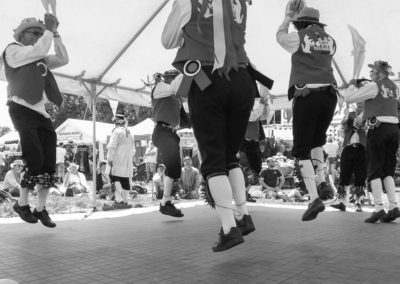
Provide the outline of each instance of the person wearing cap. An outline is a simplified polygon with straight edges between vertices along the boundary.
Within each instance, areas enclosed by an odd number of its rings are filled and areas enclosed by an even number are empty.
[[[193,199],[198,199],[199,197],[199,193],[198,191],[201,183],[201,179],[199,171],[194,167],[192,165],[192,158],[189,156],[184,156],[183,161],[184,167],[182,167],[181,172],[181,176],[179,180],[179,184],[181,193],[180,195],[182,198]]]
[[[368,128],[366,142],[367,168],[367,181],[370,182],[375,205],[374,210],[371,216],[364,221],[368,223],[375,223],[380,220],[382,222],[391,222],[400,216],[400,212],[396,199],[394,177],[396,166],[396,156],[399,145],[399,138],[398,119],[399,113],[398,109],[399,101],[399,87],[388,77],[394,75],[391,70],[391,66],[385,61],[379,60],[367,66],[371,68],[370,75],[371,82],[368,82],[363,85],[358,87],[358,82],[354,79],[350,81],[350,87],[344,92],[344,98],[346,103],[357,103],[364,102],[364,110],[362,118],[365,120]],[[388,212],[386,213],[383,207],[382,200],[382,182],[386,191],[389,202]]]
[[[238,161],[237,154],[243,141],[247,124],[257,91],[256,83],[252,77],[250,62],[244,47],[247,16],[247,1],[243,0],[232,1],[214,0],[210,1],[186,0],[175,0],[162,34],[162,43],[166,49],[179,48],[173,66],[185,74],[177,92],[183,96],[188,96],[189,111],[194,133],[202,157],[201,172],[207,186],[205,188],[207,199],[213,208],[215,208],[222,225],[217,242],[213,245],[212,250],[218,252],[227,250],[244,242],[243,236],[255,231],[255,227],[247,209],[244,177]],[[232,205],[232,197],[235,201],[234,209]]]
[[[25,164],[24,164],[22,160],[14,160],[10,165],[11,169],[7,172],[4,179],[3,188],[6,192],[10,193],[12,197],[18,197],[20,196],[21,186],[21,178],[23,174],[22,171]]]
[[[103,210],[122,209],[127,209],[132,207],[132,205],[128,203],[128,198],[132,183],[133,171],[133,159],[135,152],[134,145],[134,141],[127,126],[127,121],[125,115],[121,113],[117,113],[114,120],[115,128],[113,129],[109,143],[107,147],[107,161],[111,168],[110,173],[110,179],[115,187],[115,203],[110,208],[107,204],[103,206]]]
[[[68,53],[57,30],[59,23],[57,18],[51,14],[45,14],[44,23],[34,18],[25,18],[14,31],[14,37],[16,41],[7,46],[2,55],[4,63],[5,75],[8,82],[8,99],[9,113],[14,126],[19,133],[23,159],[26,161],[28,170],[21,181],[21,188],[20,197],[13,208],[23,220],[29,223],[37,223],[39,219],[43,225],[54,229],[56,225],[49,216],[45,208],[49,188],[53,187],[58,181],[56,173],[56,150],[57,136],[49,115],[45,109],[45,104],[48,100],[60,107],[63,100],[54,77],[50,70],[68,64]],[[28,202],[28,191],[34,189],[35,184],[38,190],[38,200],[32,214]],[[55,54],[49,54],[53,42]]]
[[[280,198],[286,201],[293,201],[286,194],[282,192],[282,188],[284,184],[285,180],[284,176],[278,168],[277,170],[275,159],[271,157],[267,158],[267,163],[268,167],[262,171],[259,177],[259,184],[263,187],[263,191],[268,197],[273,198]]]
[[[184,215],[171,201],[174,181],[181,177],[181,172],[180,139],[176,131],[182,128],[191,128],[190,121],[183,107],[182,98],[175,93],[183,76],[176,70],[170,70],[161,75],[157,73],[154,77],[156,82],[151,94],[155,125],[152,135],[152,139],[153,143],[157,148],[162,158],[162,162],[166,167],[164,180],[163,178],[164,186],[163,197],[161,201],[159,210],[162,214],[174,217],[183,217]]]
[[[326,140],[326,133],[333,117],[337,102],[336,81],[333,74],[332,59],[336,51],[336,42],[324,29],[325,24],[319,21],[320,15],[319,10],[309,7],[304,7],[304,0],[290,0],[287,5],[283,23],[279,26],[276,36],[277,42],[287,51],[292,54],[291,60],[292,62],[288,93],[289,100],[293,100],[293,145],[292,154],[297,160],[296,165],[300,166],[300,172],[310,196],[310,203],[302,217],[302,221],[309,221],[315,219],[319,213],[325,210],[325,206],[318,195],[317,186],[321,192],[327,186],[324,174],[324,157],[322,148]],[[297,31],[289,33],[288,30],[291,22]]]

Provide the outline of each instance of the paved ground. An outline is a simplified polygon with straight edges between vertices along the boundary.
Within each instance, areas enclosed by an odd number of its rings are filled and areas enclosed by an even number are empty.
[[[162,215],[157,211],[135,214],[139,209],[125,210],[125,217],[109,218],[118,216],[117,212],[98,212],[83,220],[81,215],[76,215],[76,220],[58,221],[56,229],[48,229],[39,224],[32,225],[24,223],[0,224],[0,278],[9,278],[24,283],[220,283],[400,283],[400,223],[384,224],[367,224],[362,221],[369,213],[340,212],[328,211],[312,222],[300,222],[303,209],[256,206],[250,207],[257,228],[255,232],[245,238],[245,243],[226,252],[212,253],[211,246],[217,238],[219,227],[216,215],[209,207],[199,205],[184,209],[185,218],[175,219]]]

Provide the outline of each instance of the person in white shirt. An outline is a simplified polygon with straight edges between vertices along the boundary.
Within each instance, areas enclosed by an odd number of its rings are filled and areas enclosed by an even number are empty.
[[[339,146],[334,140],[332,137],[328,137],[327,142],[323,147],[324,150],[327,155],[327,161],[328,173],[331,174],[332,174],[332,170],[335,171],[335,169],[337,161],[338,156]]]
[[[8,99],[9,113],[15,128],[19,133],[23,159],[26,160],[28,170],[22,179],[20,197],[13,208],[23,220],[29,223],[37,223],[39,219],[43,225],[52,228],[56,226],[47,213],[45,206],[50,187],[57,183],[56,167],[56,147],[57,137],[51,119],[45,108],[45,103],[48,99],[60,107],[63,100],[54,77],[50,70],[67,64],[69,60],[67,52],[57,31],[59,23],[57,18],[51,14],[45,14],[43,23],[34,18],[25,18],[14,31],[15,42],[7,46],[3,54],[5,73],[8,84]],[[34,189],[36,184],[38,189],[38,199],[33,214],[30,210],[28,202],[28,191]],[[55,54],[49,55],[50,48],[54,42]]]
[[[56,149],[56,167],[57,175],[59,179],[60,183],[61,181],[62,183],[65,172],[65,162],[66,150],[67,149],[63,148],[63,144],[61,141]]]

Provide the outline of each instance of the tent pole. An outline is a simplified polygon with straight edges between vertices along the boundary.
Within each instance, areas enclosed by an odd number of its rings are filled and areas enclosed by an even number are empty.
[[[96,158],[96,110],[97,97],[96,92],[96,83],[92,83],[91,86],[91,91],[90,95],[92,96],[92,109],[93,129],[93,150],[92,159],[93,163],[92,165],[92,169],[93,175],[92,173],[93,182],[92,186],[93,194],[93,212],[97,211],[96,210],[96,174],[97,166],[96,168],[97,163]]]

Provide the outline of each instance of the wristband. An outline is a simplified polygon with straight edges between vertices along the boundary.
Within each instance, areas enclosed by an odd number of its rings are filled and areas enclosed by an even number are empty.
[[[60,37],[59,33],[56,31],[54,32],[53,33],[53,37],[56,38]]]

